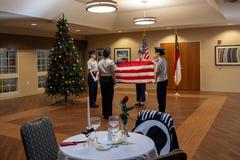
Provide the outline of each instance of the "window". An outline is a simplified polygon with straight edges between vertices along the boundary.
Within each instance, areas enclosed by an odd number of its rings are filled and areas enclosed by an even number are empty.
[[[4,93],[13,92],[17,91],[17,78],[10,78],[8,79],[0,79],[0,93]]]
[[[45,84],[47,79],[47,76],[38,76],[38,88],[45,88]]]
[[[49,54],[49,50],[45,49],[37,49],[37,60],[38,72],[45,72],[47,71],[48,59]]]
[[[18,77],[17,72],[17,53],[16,49],[12,48],[10,49],[4,48],[0,48],[0,94],[4,93],[15,92],[17,91],[17,81]]]
[[[13,74],[17,72],[16,65],[16,49],[1,49],[0,47],[0,74]]]
[[[45,49],[38,49],[36,50],[37,56],[37,61],[38,77],[38,88],[40,89],[45,88],[45,84],[47,79],[47,73],[48,61],[48,57],[50,53],[49,50]]]

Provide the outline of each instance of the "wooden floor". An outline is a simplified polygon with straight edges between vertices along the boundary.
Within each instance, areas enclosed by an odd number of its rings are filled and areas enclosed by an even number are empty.
[[[240,94],[226,93],[212,93],[186,92],[182,93],[180,98],[176,98],[170,91],[167,98],[167,111],[173,116],[175,124],[177,128],[177,134],[180,146],[188,155],[189,159],[196,160],[236,160],[240,159],[240,105]],[[87,124],[86,109],[86,98],[84,97],[75,100],[75,104],[66,106],[59,104],[54,104],[56,100],[55,99],[51,99],[43,95],[38,95],[0,101],[0,160],[26,160],[20,137],[19,130],[20,126],[25,122],[33,120],[43,116],[49,116],[53,121],[58,141],[59,142],[70,136],[81,133],[85,128]],[[135,92],[131,90],[122,90],[118,89],[115,93],[113,113],[118,115],[119,113],[118,103],[123,96],[128,95],[130,98],[129,105],[133,105],[135,102]],[[149,91],[147,97],[147,109],[157,109],[157,104],[155,91]],[[133,128],[135,122],[136,116],[140,109],[136,109],[130,113],[130,118],[128,126],[129,131]],[[91,110],[92,116],[101,116],[101,108]],[[100,130],[107,130],[107,120],[102,120],[102,124]],[[98,99],[99,104],[101,105],[100,95]]]

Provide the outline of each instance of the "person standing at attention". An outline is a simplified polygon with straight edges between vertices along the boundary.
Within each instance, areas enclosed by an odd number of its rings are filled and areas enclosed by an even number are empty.
[[[105,48],[103,52],[103,58],[99,63],[98,65],[100,76],[101,91],[102,97],[102,113],[104,117],[104,119],[108,119],[110,115],[111,117],[112,115],[112,105],[114,92],[115,78],[115,73],[116,67],[114,61],[110,59],[110,55],[111,53],[110,48]]]
[[[155,52],[158,58],[157,63],[156,61],[155,72],[155,83],[157,83],[157,98],[159,107],[159,111],[165,113],[166,105],[167,86],[168,84],[167,67],[167,62],[165,58],[165,49],[157,47],[155,47]]]
[[[89,57],[90,57],[87,63],[88,73],[88,78],[89,94],[90,107],[92,108],[96,108],[99,106],[96,103],[97,96],[98,84],[99,77],[98,66],[96,59],[96,51],[94,50],[92,50],[87,53],[89,53]]]
[[[136,84],[137,101],[138,102],[134,105],[137,107],[145,107],[146,95],[145,97],[146,88],[146,84],[144,83],[140,83],[142,84]],[[145,59],[143,57],[143,52],[141,48],[138,53],[138,57],[137,61],[144,61]]]

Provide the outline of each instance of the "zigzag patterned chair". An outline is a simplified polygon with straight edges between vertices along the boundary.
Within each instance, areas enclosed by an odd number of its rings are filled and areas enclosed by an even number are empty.
[[[173,124],[173,120],[170,114],[159,112],[152,110],[144,110],[140,112],[139,112],[135,126],[133,130],[133,132],[139,133],[145,135],[149,137],[154,141],[157,151],[158,154],[162,156],[168,154],[172,151],[179,148],[178,142],[175,130],[175,126]]]
[[[24,124],[21,128],[21,135],[24,146],[25,152],[28,160],[56,160],[58,157],[58,147],[55,135],[52,124],[49,118],[48,117],[44,117],[35,121]]]

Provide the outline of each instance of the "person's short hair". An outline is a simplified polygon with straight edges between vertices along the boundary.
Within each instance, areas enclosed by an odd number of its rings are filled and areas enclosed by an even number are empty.
[[[111,49],[109,48],[104,48],[103,53],[103,57],[107,58],[107,56],[108,58],[111,53]]]

